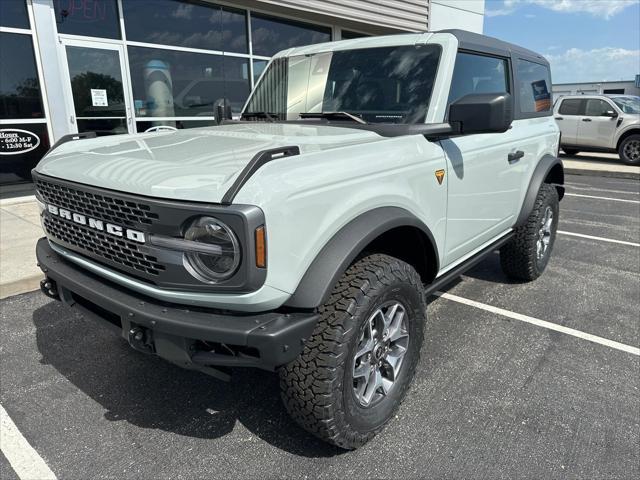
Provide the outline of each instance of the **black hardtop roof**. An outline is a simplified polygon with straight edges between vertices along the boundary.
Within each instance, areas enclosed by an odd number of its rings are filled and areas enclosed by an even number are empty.
[[[548,61],[541,55],[535,52],[504,41],[488,36],[458,29],[446,29],[433,33],[449,33],[455,36],[458,40],[460,49],[482,52],[504,56],[511,56],[511,54],[524,58],[528,58],[537,62],[548,65]]]

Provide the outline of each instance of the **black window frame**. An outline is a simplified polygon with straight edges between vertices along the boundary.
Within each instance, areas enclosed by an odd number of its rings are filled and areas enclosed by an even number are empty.
[[[250,34],[252,39],[252,45],[253,43],[253,23],[255,18],[261,19],[278,23],[287,23],[291,25],[310,30],[320,31],[326,29],[329,36],[328,42],[334,41],[334,35],[333,28],[324,24],[313,23],[279,16],[272,14],[255,11],[251,11],[251,20],[249,23],[249,27],[251,30]],[[264,55],[261,53],[256,53],[255,46],[252,46],[252,55],[260,57],[273,57],[282,50],[278,50],[268,55]],[[299,46],[286,47],[285,50],[289,48],[297,48],[307,45],[297,45]]]
[[[518,79],[517,64],[518,61],[525,61],[539,65],[547,69],[549,73],[549,93],[552,97],[552,79],[550,65],[547,63],[540,61],[540,59],[520,54],[512,54],[511,56],[512,60],[512,74],[514,78],[514,90],[515,88],[515,83]],[[538,112],[526,112],[522,111],[520,99],[520,95],[513,95],[514,109],[514,120],[537,118],[552,116],[554,111],[552,103],[549,110]]]

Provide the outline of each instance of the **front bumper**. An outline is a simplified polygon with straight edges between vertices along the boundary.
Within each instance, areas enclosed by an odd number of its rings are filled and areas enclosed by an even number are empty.
[[[64,303],[116,330],[136,349],[155,354],[182,367],[204,371],[219,377],[227,376],[216,367],[247,366],[273,370],[295,359],[301,352],[305,339],[309,338],[317,322],[319,315],[311,312],[243,314],[236,312],[224,313],[207,309],[189,307],[165,303],[131,292],[96,276],[66,261],[51,248],[47,239],[43,238],[37,242],[36,253],[38,264],[47,277],[43,283],[43,291],[49,296],[60,299]]]

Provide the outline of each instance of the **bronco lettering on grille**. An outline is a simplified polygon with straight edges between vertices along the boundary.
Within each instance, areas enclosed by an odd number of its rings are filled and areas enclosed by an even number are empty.
[[[145,235],[143,232],[131,229],[126,229],[121,226],[105,222],[101,220],[95,219],[82,214],[72,212],[66,209],[49,204],[47,206],[47,210],[50,214],[96,230],[105,232],[118,237],[122,237],[126,236],[127,239],[141,243],[145,243]]]

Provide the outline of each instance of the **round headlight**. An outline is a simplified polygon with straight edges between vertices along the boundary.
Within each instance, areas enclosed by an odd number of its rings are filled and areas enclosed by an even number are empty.
[[[194,248],[194,251],[185,252],[185,267],[194,277],[203,282],[213,284],[230,278],[236,271],[240,263],[241,254],[238,240],[232,230],[224,223],[212,217],[200,217],[193,222],[185,234],[185,240],[204,244],[202,249]]]

